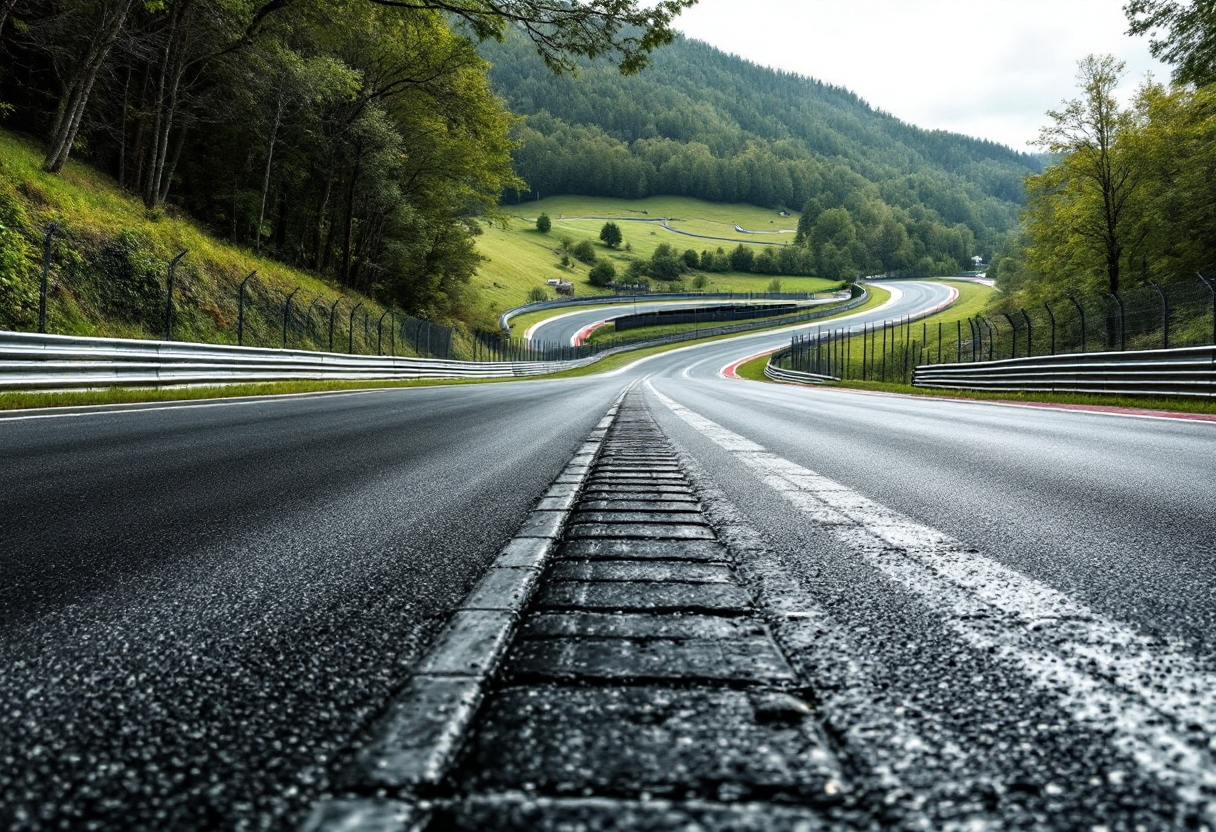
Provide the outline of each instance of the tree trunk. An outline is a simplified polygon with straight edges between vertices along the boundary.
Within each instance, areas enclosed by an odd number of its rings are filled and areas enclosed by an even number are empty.
[[[94,84],[126,20],[134,0],[119,0],[114,7],[104,11],[97,36],[92,40],[60,101],[43,169],[48,172],[58,173],[67,162]]]
[[[357,142],[355,149],[355,163],[348,189],[346,210],[343,233],[343,246],[342,279],[351,286],[352,241],[353,233],[354,209],[357,187],[361,172],[361,162],[362,142]]]
[[[276,112],[268,145],[268,149],[264,173],[258,220],[256,229],[255,252],[260,252],[261,243],[266,204],[269,190],[275,146],[284,110],[284,103],[281,95],[277,102]]]

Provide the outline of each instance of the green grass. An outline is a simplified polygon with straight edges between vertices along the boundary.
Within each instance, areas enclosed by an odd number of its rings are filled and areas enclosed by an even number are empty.
[[[762,355],[746,362],[740,365],[736,369],[736,375],[741,378],[757,381],[768,381],[764,374],[764,370],[767,365],[769,357],[768,355]]]
[[[291,395],[416,387],[462,385],[524,380],[516,378],[498,379],[428,379],[389,381],[299,381],[237,384],[232,385],[153,388],[113,388],[84,391],[54,392],[12,392],[0,393],[0,411],[21,409],[90,406],[238,398],[257,396]]]
[[[1108,395],[1038,392],[1021,392],[1017,393],[949,390],[913,387],[909,385],[889,383],[850,381],[832,385],[840,388],[894,393],[941,398],[1028,403],[1061,404],[1102,407],[1114,407],[1205,414],[1216,414],[1216,401],[1184,398],[1157,398]]]
[[[602,296],[611,292],[591,286],[587,279],[590,266],[576,261],[570,269],[560,266],[562,237],[576,243],[585,239],[593,242],[598,257],[609,259],[621,274],[631,259],[648,259],[660,243],[667,242],[678,250],[730,250],[740,242],[758,252],[762,241],[792,243],[798,216],[781,217],[774,211],[750,205],[727,205],[680,197],[652,197],[638,201],[591,197],[562,196],[503,207],[509,218],[507,226],[486,227],[478,240],[479,251],[489,259],[479,270],[476,285],[496,313],[524,304],[531,289],[544,286],[547,279],[562,279],[574,283],[577,296]],[[707,282],[701,292],[765,292],[773,276],[736,273],[705,274]],[[599,233],[606,219],[589,219],[585,217],[614,217],[632,251],[608,248],[599,242]],[[819,278],[779,276],[783,292],[823,292],[832,283]],[[709,240],[677,234],[659,227],[658,220],[669,216],[671,228],[729,239]],[[543,211],[552,219],[552,229],[545,235],[535,229],[535,218]],[[734,232],[735,223],[748,230],[786,231],[782,233],[755,235]],[[685,289],[691,289],[692,273],[683,280]]]
[[[193,222],[177,215],[173,208],[148,212],[141,201],[120,190],[112,179],[85,164],[70,162],[59,176],[41,171],[42,145],[22,136],[0,129],[0,205],[25,240],[25,258],[29,268],[16,277],[20,284],[6,297],[1,297],[0,321],[18,330],[33,330],[36,320],[43,231],[52,220],[60,224],[53,255],[48,306],[48,331],[63,334],[139,338],[162,338],[166,265],[179,250],[188,250],[176,273],[174,338],[211,343],[236,343],[238,283],[253,270],[258,272],[248,285],[245,344],[281,346],[281,318],[285,295],[300,286],[293,308],[301,312],[319,294],[326,308],[340,297],[334,341],[346,349],[348,313],[356,303],[364,302],[356,321],[356,352],[373,352],[377,320],[384,308],[359,294],[218,239]],[[133,298],[141,291],[138,314],[116,314],[103,298],[120,277],[97,270],[98,254],[125,234],[134,241],[137,262],[144,267],[141,286],[132,285],[126,297]],[[292,347],[321,348],[328,321],[313,310],[314,326],[290,332]],[[360,325],[364,310],[371,315],[369,346]]]

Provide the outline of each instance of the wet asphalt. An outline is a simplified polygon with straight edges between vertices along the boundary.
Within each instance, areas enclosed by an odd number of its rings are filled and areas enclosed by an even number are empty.
[[[623,388],[648,377],[639,394],[687,470],[709,520],[729,547],[789,663],[812,683],[808,696],[849,782],[851,801],[823,821],[833,828],[1211,829],[1210,797],[1186,798],[1108,723],[1088,718],[1076,699],[1012,654],[999,629],[988,647],[961,630],[951,610],[815,520],[729,451],[667,407],[656,392],[789,462],[822,474],[1137,634],[1186,668],[1159,681],[1165,693],[1214,676],[1216,426],[817,390],[717,379],[717,369],[767,343],[755,338],[654,359],[608,378],[418,389],[0,422],[0,829],[292,829],[333,786],[335,763],[402,684],[447,617]],[[1210,705],[1201,704],[1187,739],[1201,770],[1212,771]],[[657,828],[729,828],[713,807],[704,808]],[[468,812],[492,828],[503,807],[470,803]],[[624,808],[653,819],[642,796]]]

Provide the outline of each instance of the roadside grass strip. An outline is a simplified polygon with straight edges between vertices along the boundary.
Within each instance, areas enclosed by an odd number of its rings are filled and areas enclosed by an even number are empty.
[[[793,505],[830,531],[849,551],[911,593],[970,647],[996,656],[1022,673],[1032,685],[1053,697],[1075,722],[1110,737],[1112,745],[1139,768],[1175,794],[1179,803],[1211,825],[1216,823],[1216,760],[1208,739],[1216,736],[1216,672],[1199,664],[1180,641],[1147,637],[1128,625],[1109,619],[1051,587],[1003,565],[935,529],[916,522],[844,486],[766,450],[762,446],[686,408],[661,393],[648,380],[647,389],[676,416],[729,453]]]

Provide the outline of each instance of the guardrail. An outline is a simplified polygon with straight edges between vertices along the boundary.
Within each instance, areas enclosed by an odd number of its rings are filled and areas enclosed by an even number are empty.
[[[515,316],[531,312],[575,306],[618,304],[627,304],[635,302],[648,302],[705,299],[709,300],[722,299],[745,299],[812,300],[815,293],[746,293],[740,292],[706,293],[687,292],[689,293],[659,293],[639,295],[616,295],[558,299],[531,303],[507,310],[500,315],[499,321],[501,330],[510,332],[509,320]]]
[[[764,375],[771,380],[786,383],[801,383],[820,384],[830,381],[840,381],[835,377],[775,367],[770,363],[766,363],[764,370]]]
[[[579,366],[592,359],[561,361],[477,362],[419,358],[374,357],[332,353],[201,344],[0,332],[0,390],[73,389],[118,386],[143,386],[238,383],[319,379],[333,380],[499,378],[534,376]]]
[[[1162,350],[1068,354],[1009,359],[977,363],[924,365],[914,368],[913,386],[928,388],[993,391],[1062,392],[1158,396],[1216,397],[1216,345]]]
[[[757,328],[756,321],[652,338],[604,349],[595,355],[567,360],[511,361],[464,361],[441,359],[361,356],[347,354],[177,342],[84,337],[0,331],[0,390],[55,390],[126,386],[153,386],[306,380],[385,380],[531,377],[579,367],[620,351],[677,343],[692,339],[745,332]],[[865,293],[849,302],[807,314],[818,317],[836,314],[865,302]]]

